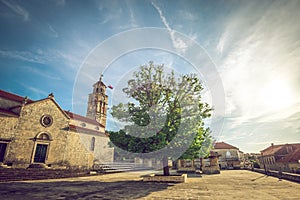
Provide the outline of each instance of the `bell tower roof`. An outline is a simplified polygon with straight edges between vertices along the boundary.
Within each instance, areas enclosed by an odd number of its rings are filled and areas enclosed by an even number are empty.
[[[98,80],[93,86],[94,87],[96,87],[100,85],[105,86],[105,89],[107,87],[102,80],[103,76],[103,74],[101,74],[99,78],[99,82]]]

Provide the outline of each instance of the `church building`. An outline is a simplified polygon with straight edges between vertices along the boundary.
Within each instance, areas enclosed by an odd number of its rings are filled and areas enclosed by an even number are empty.
[[[93,85],[93,91],[89,96],[87,112],[86,117],[67,111],[63,110],[55,100],[52,93],[46,98],[38,100],[32,100],[26,97],[22,97],[2,90],[0,90],[0,167],[26,168],[29,167],[60,168],[87,169],[92,167],[94,163],[108,163],[113,162],[114,149],[109,146],[109,137],[105,131],[108,97],[106,94],[106,85],[100,80]]]

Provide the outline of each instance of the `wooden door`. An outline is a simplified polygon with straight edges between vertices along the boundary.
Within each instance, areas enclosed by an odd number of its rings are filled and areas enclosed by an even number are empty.
[[[46,144],[37,144],[35,152],[34,161],[34,162],[41,163],[45,163],[47,151],[48,145]]]
[[[3,162],[4,160],[6,150],[7,146],[7,143],[0,143],[0,162]]]

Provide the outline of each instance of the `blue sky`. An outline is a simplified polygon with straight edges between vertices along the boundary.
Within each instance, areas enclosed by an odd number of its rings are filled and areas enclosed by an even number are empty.
[[[104,81],[117,88],[108,92],[111,97],[110,104],[123,99],[122,94],[117,91],[134,68],[151,60],[157,63],[163,63],[181,73],[196,70],[183,55],[190,48],[190,44],[175,33],[182,34],[202,47],[202,53],[211,59],[222,82],[225,98],[222,102],[225,106],[224,113],[215,111],[215,118],[223,128],[220,132],[214,133],[218,140],[227,142],[238,147],[245,152],[258,152],[272,143],[289,143],[300,142],[300,23],[300,1],[294,0],[280,1],[236,1],[200,1],[97,1],[70,1],[66,0],[40,1],[18,1],[0,0],[0,26],[1,30],[0,45],[0,89],[37,100],[45,97],[53,91],[56,100],[63,109],[74,111],[85,116],[87,95],[92,89],[90,83],[94,83],[101,72],[89,74],[89,70],[85,71],[88,58],[99,46],[118,34],[142,28],[160,28],[170,34],[168,38],[161,38],[171,41],[175,51],[184,52],[178,54],[157,49],[141,49],[116,57],[105,70]],[[74,100],[74,91],[78,82],[84,75],[88,80],[84,90],[80,93],[83,98]],[[132,41],[124,39],[118,44],[112,44],[110,49],[130,46]],[[208,83],[206,97],[207,101],[211,102],[210,86]],[[144,39],[150,40],[156,36],[146,33]],[[108,122],[108,129],[114,128],[111,118]],[[107,58],[99,55],[97,59],[104,60]]]

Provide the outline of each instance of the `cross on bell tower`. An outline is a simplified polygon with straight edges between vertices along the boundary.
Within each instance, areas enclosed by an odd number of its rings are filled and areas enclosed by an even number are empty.
[[[101,73],[99,80],[93,86],[93,92],[90,94],[89,95],[87,111],[87,117],[93,119],[94,119],[104,126],[105,128],[106,124],[106,117],[108,101],[108,97],[106,94],[106,90],[107,86],[102,82],[102,78],[103,76]]]

